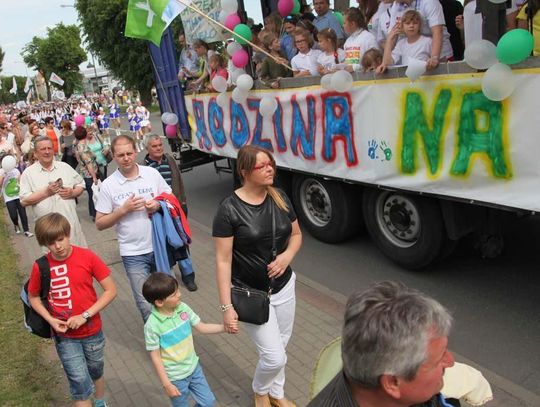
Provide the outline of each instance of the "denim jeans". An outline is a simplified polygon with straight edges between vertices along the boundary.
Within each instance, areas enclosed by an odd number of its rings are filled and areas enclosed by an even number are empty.
[[[178,260],[178,267],[181,273],[182,277],[188,276],[194,273],[191,257],[187,257],[187,258],[182,260]]]
[[[128,256],[122,256],[123,264],[132,289],[134,299],[144,321],[146,322],[151,312],[151,306],[144,298],[142,294],[142,287],[147,278],[149,277],[152,272],[156,271],[154,256],[153,252],[147,254]]]
[[[92,336],[84,338],[67,338],[58,336],[54,336],[55,346],[58,354],[69,382],[70,393],[73,400],[88,400],[94,391],[94,382],[103,376],[105,339],[102,330],[96,334]]]
[[[215,397],[210,388],[200,365],[199,363],[192,374],[184,379],[172,381],[172,384],[175,385],[181,394],[180,396],[171,398],[172,407],[189,407],[189,395],[191,394],[196,403],[194,407],[213,407],[215,403]]]

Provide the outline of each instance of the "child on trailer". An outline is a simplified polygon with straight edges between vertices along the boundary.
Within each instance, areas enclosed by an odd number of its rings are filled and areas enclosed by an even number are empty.
[[[317,36],[319,41],[319,46],[322,52],[317,59],[318,71],[321,76],[338,70],[344,66],[345,54],[344,49],[338,48],[337,41],[337,36],[334,30],[330,28],[326,28],[318,32]]]
[[[207,91],[214,92],[215,90],[212,85],[212,80],[217,76],[221,76],[227,80],[229,75],[226,68],[226,64],[224,59],[222,55],[215,53],[209,57],[210,77],[210,81],[207,87]]]
[[[202,322],[199,316],[186,304],[182,302],[177,280],[171,275],[159,272],[155,272],[150,275],[142,287],[142,293],[145,299],[153,305],[152,311],[144,326],[146,349],[148,350],[157,375],[171,401],[173,407],[186,407],[190,405],[188,400],[190,395],[194,398],[197,406],[206,407],[214,406],[215,397],[210,388],[200,365],[199,358],[195,352],[193,343],[192,328],[202,334],[223,333],[224,328],[223,324],[211,324]]]
[[[431,57],[432,39],[421,34],[421,29],[422,19],[420,13],[415,10],[408,10],[403,15],[398,23],[391,30],[386,41],[382,64],[377,69],[377,73],[383,73],[388,65],[408,65],[411,59],[421,60],[427,62]],[[406,36],[398,40],[398,36],[402,33]]]
[[[50,269],[50,289],[47,304],[43,304],[40,297],[41,285],[41,277],[38,263],[34,263],[29,280],[28,291],[29,300],[32,308],[44,318],[51,326],[56,350],[68,379],[71,396],[76,407],[92,407],[91,395],[94,395],[94,407],[106,407],[105,396],[105,383],[103,374],[105,339],[102,330],[102,324],[99,312],[112,302],[116,295],[116,287],[109,269],[98,256],[88,249],[70,245],[70,224],[64,216],[58,213],[50,213],[38,219],[35,225],[35,232],[38,243],[48,248],[49,252],[46,256]],[[95,279],[104,292],[98,297],[93,285]]]
[[[294,38],[298,53],[291,59],[291,65],[295,77],[312,76],[319,76],[317,60],[319,56],[322,52],[319,50],[313,49],[314,41],[310,33],[306,30],[302,28],[297,28],[294,33]]]
[[[371,72],[375,71],[381,65],[383,60],[383,56],[382,52],[378,49],[372,48],[364,53],[362,57],[361,62],[362,68],[364,73],[367,72]]]

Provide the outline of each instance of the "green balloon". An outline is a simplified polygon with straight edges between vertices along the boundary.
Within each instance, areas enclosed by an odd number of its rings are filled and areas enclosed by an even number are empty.
[[[240,44],[244,45],[248,43],[247,42],[246,40],[251,41],[252,39],[252,34],[251,30],[247,25],[243,24],[237,24],[234,28],[234,33],[239,34],[234,36],[235,40],[236,41]]]
[[[534,39],[531,33],[524,29],[514,29],[509,31],[501,37],[497,45],[496,52],[497,57],[500,62],[506,64],[515,64],[524,60],[530,55],[534,45]]]
[[[344,18],[342,13],[338,11],[334,11],[333,13],[340,24],[343,28],[344,22]]]
[[[87,125],[91,125],[92,123],[91,117],[87,116],[85,118],[85,124]]]
[[[300,4],[299,0],[294,0],[294,5],[292,10],[290,14],[295,15],[301,14],[300,13]]]

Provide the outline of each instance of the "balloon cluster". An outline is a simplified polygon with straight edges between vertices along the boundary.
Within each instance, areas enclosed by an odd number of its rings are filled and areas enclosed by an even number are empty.
[[[286,17],[286,16],[291,14],[293,15],[300,14],[300,4],[299,0],[279,0],[277,5],[278,9],[278,11],[282,17]]]
[[[167,137],[171,138],[175,138],[177,135],[177,125],[179,120],[177,115],[175,113],[169,112],[164,112],[161,116],[161,120],[165,125],[165,133]]]
[[[352,88],[353,84],[353,77],[348,71],[340,70],[333,73],[330,73],[323,76],[320,83],[322,88],[329,90],[333,90],[339,92],[348,92]]]
[[[532,35],[529,31],[522,29],[514,29],[503,35],[496,46],[487,40],[478,40],[469,45],[465,50],[464,58],[466,63],[473,68],[482,70],[487,69],[482,80],[482,91],[487,98],[494,101],[500,101],[509,97],[513,92],[515,88],[515,82],[511,68],[507,65],[515,64],[523,61],[530,55],[534,45],[534,39]]]

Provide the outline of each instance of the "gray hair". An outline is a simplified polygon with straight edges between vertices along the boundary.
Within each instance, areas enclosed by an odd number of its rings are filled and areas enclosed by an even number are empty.
[[[448,336],[452,323],[452,316],[439,302],[416,290],[411,289],[400,283],[387,281],[374,284],[366,290],[354,293],[349,297],[346,307],[342,337],[342,356],[345,375],[360,386],[368,388],[378,388],[381,375],[388,374],[402,377],[406,380],[413,380],[420,366],[427,358],[428,341],[435,336]]]
[[[44,135],[39,135],[41,136],[37,136],[34,141],[34,146],[36,150],[37,148],[38,143],[45,141],[47,141],[51,142],[52,145],[53,143],[52,141],[48,136]]]
[[[156,139],[161,140],[161,138],[158,134],[153,133],[146,135],[146,141],[145,145],[147,149],[151,141],[156,140]]]

